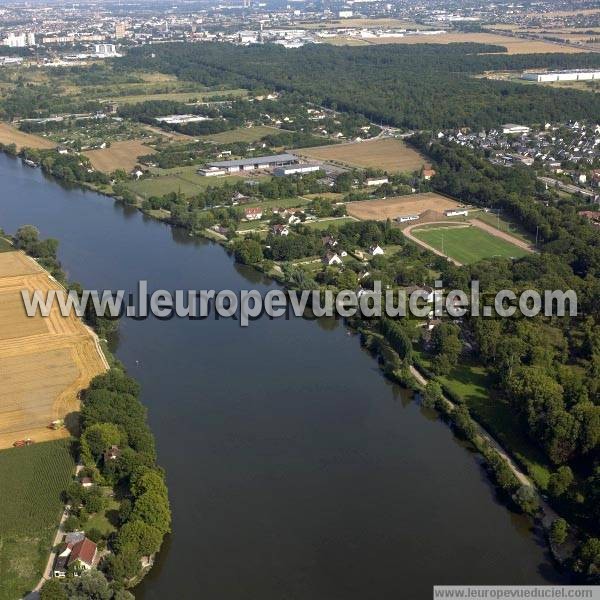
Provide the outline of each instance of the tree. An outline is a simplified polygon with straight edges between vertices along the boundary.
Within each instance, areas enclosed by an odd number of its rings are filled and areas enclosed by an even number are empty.
[[[527,514],[533,514],[539,509],[539,501],[538,494],[532,486],[528,485],[521,485],[513,496],[513,499],[518,506]]]
[[[577,554],[577,559],[575,563],[575,567],[578,572],[592,575],[600,573],[600,539],[596,538],[588,538],[579,548]]]
[[[87,427],[81,437],[81,444],[82,454],[86,463],[93,462],[97,462],[102,454],[113,445],[121,446],[124,440],[124,435],[122,429],[113,423],[96,423]]]
[[[135,552],[139,557],[153,554],[159,550],[162,542],[162,533],[158,529],[139,520],[133,520],[123,525],[117,535],[115,546],[119,550],[127,547]]]
[[[135,500],[134,506],[130,520],[140,519],[145,523],[154,527],[164,534],[170,531],[171,515],[168,500],[162,495],[154,491],[150,491],[144,493]]]
[[[46,581],[40,591],[40,600],[68,600],[67,592],[64,587],[59,580],[55,579],[51,579]]]
[[[139,572],[141,568],[141,564],[134,548],[125,547],[118,554],[109,556],[104,563],[104,567],[105,571],[110,578],[121,583],[135,577]]]
[[[263,253],[261,244],[257,241],[252,239],[244,239],[236,242],[234,246],[234,253],[237,261],[243,264],[251,265],[259,263],[263,258]]]
[[[557,518],[552,522],[549,535],[552,544],[559,545],[563,544],[566,541],[568,533],[568,524],[565,519],[561,518]]]
[[[460,435],[469,440],[473,439],[476,433],[476,426],[470,415],[468,408],[463,403],[454,409],[451,414],[452,421]]]
[[[68,579],[65,586],[69,600],[111,600],[113,593],[106,578],[102,572],[95,570],[82,572],[81,576]]]
[[[18,229],[14,237],[14,243],[16,248],[27,250],[39,241],[39,230],[35,226],[31,225],[24,225]]]
[[[552,496],[559,497],[563,495],[569,488],[573,482],[574,478],[572,471],[569,466],[562,466],[557,469],[557,471],[551,474],[548,483],[548,491]]]
[[[422,403],[424,407],[429,408],[435,408],[439,403],[443,401],[443,393],[441,385],[437,381],[431,380],[426,385],[423,391],[422,396]]]

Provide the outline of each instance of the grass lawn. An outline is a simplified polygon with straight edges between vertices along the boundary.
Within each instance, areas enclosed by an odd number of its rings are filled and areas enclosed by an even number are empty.
[[[135,181],[130,182],[126,185],[130,190],[146,199],[152,196],[162,196],[168,193],[181,191],[185,196],[190,197],[195,195],[205,190],[209,187],[217,187],[222,186],[228,183],[231,184],[248,179],[247,176],[205,177],[195,174],[197,168],[193,167],[188,171],[181,170],[176,174],[145,178]]]
[[[509,217],[509,216],[500,214],[499,219],[497,213],[487,212],[482,211],[472,215],[477,219],[496,228],[528,243],[535,243],[535,236],[531,236],[519,223]]]
[[[354,223],[355,219],[351,217],[340,217],[342,218],[320,220],[304,223],[307,227],[315,229],[324,230],[332,226],[340,226],[353,221]]]
[[[120,509],[120,503],[112,497],[105,497],[106,505],[106,509],[102,512],[90,516],[84,527],[86,532],[95,529],[99,530],[104,536],[107,536],[114,531],[116,531],[115,523],[117,522],[119,507]]]
[[[282,133],[284,130],[273,127],[263,126],[244,127],[218,133],[201,136],[201,139],[223,143],[245,142],[250,143],[257,141],[268,135]]]
[[[436,228],[432,227],[428,229],[413,229],[412,234],[419,239],[439,250],[448,256],[464,264],[470,264],[486,258],[496,257],[519,258],[528,255],[527,251],[475,227],[444,227]]]
[[[446,376],[439,377],[440,382],[452,394],[466,403],[474,418],[498,440],[501,444],[507,448],[510,452],[526,470],[538,486],[545,490],[550,474],[550,468],[541,450],[531,442],[520,422],[508,402],[497,396],[492,389],[491,379],[485,367],[468,362],[462,362]],[[429,360],[421,355],[423,362],[429,367]]]
[[[69,439],[35,444],[29,447],[2,450],[0,456],[0,600],[14,600],[22,597],[32,589],[42,575],[58,525],[63,506],[61,494],[71,480],[75,464],[71,454]]]

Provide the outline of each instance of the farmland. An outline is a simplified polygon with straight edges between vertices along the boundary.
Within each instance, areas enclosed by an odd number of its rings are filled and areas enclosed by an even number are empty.
[[[461,206],[458,202],[432,192],[375,200],[368,200],[349,203],[347,209],[350,215],[362,220],[379,220],[394,219],[399,216],[420,215],[428,211],[434,211],[441,213],[446,210]]]
[[[541,40],[533,40],[506,36],[490,33],[449,33],[436,35],[413,35],[402,37],[393,37],[368,38],[368,42],[372,44],[448,44],[469,42],[505,46],[509,55],[517,54],[552,53],[558,52],[565,53],[577,53],[582,52],[586,50],[566,45],[562,45]]]
[[[152,154],[153,150],[147,146],[143,145],[141,141],[137,140],[131,140],[129,141],[115,142],[110,147],[102,149],[88,151],[84,153],[90,160],[94,168],[103,172],[110,173],[117,169],[123,169],[129,172],[137,163],[137,157]]]
[[[240,176],[236,175],[219,177],[204,177],[196,173],[198,167],[183,167],[162,171],[161,175],[129,182],[127,186],[131,191],[146,199],[152,196],[161,196],[171,192],[180,192],[187,197],[191,197],[205,190],[210,186],[217,187],[250,179],[250,175]]]
[[[294,152],[306,157],[359,168],[372,168],[381,169],[388,172],[411,172],[430,165],[424,157],[401,141],[396,139],[381,139],[377,140],[302,149]]]
[[[0,448],[10,447],[16,440],[30,438],[37,442],[60,438],[68,435],[67,429],[53,430],[48,427],[51,421],[67,418],[79,408],[78,392],[87,386],[91,378],[105,370],[107,366],[95,336],[76,316],[62,317],[55,306],[48,317],[27,317],[21,297],[21,290],[61,290],[60,286],[32,260],[20,252],[0,252],[0,368],[4,385],[0,390]]]
[[[462,264],[470,264],[486,258],[498,257],[511,258],[518,258],[527,255],[528,251],[477,227],[461,225],[457,226],[440,224],[439,226],[432,225],[420,228],[413,228],[411,232],[412,236]]]
[[[185,102],[208,101],[216,97],[242,97],[247,95],[247,90],[241,89],[227,89],[229,90],[206,91],[179,92],[163,93],[145,93],[141,94],[116,96],[108,98],[103,98],[104,101],[113,102],[120,104],[131,104],[149,101],[172,101]]]
[[[36,584],[44,569],[54,534],[58,525],[62,506],[61,493],[68,484],[74,469],[74,461],[70,451],[71,441],[65,439],[21,448],[0,451],[0,559],[0,572],[2,576],[0,588],[0,600],[12,600],[20,598]]]
[[[17,147],[18,150],[27,147],[38,149],[50,149],[55,147],[56,143],[38,136],[33,135],[22,132],[6,123],[0,123],[0,143],[7,145],[14,143]]]

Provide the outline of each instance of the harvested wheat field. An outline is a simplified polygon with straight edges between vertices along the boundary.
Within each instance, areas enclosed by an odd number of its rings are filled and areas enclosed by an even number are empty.
[[[138,140],[128,140],[130,141],[114,142],[109,148],[87,151],[83,153],[89,158],[94,168],[102,172],[110,173],[118,169],[123,169],[130,172],[138,162],[138,157],[146,155],[152,154],[153,150]]]
[[[7,145],[14,143],[19,151],[26,146],[33,149],[50,149],[55,148],[57,144],[51,140],[41,137],[22,132],[6,123],[0,122],[0,143]]]
[[[375,140],[325,146],[295,150],[294,153],[306,157],[359,168],[372,168],[381,169],[388,172],[409,172],[417,170],[424,166],[430,166],[426,158],[400,140],[389,138]]]
[[[61,286],[33,260],[19,251],[0,253],[0,371],[3,385],[0,389],[0,448],[11,447],[15,441],[30,438],[35,441],[45,441],[69,435],[66,429],[53,430],[48,427],[52,421],[64,418],[79,409],[79,392],[87,386],[93,377],[109,368],[94,333],[76,316],[62,317],[55,306],[47,318],[41,316],[27,317],[21,296],[21,290],[62,290]]]
[[[401,216],[421,215],[427,211],[434,211],[441,214],[443,211],[460,207],[459,203],[446,197],[433,192],[424,193],[383,199],[353,202],[346,204],[348,214],[362,220],[383,220],[392,219]]]
[[[506,53],[511,55],[516,54],[551,53],[578,53],[583,52],[587,50],[563,44],[546,41],[526,39],[490,33],[448,33],[436,35],[413,35],[402,37],[392,37],[368,38],[369,43],[376,44],[436,44],[465,43],[469,42],[502,46],[506,47]]]

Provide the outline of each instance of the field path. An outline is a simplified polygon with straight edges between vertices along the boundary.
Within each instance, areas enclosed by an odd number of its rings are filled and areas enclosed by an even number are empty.
[[[545,528],[549,528],[553,521],[559,516],[543,497],[533,482],[529,477],[515,462],[508,451],[481,425],[474,418],[473,420],[479,437],[483,440],[488,443],[490,447],[498,453],[521,484],[532,488],[537,491],[540,509],[540,519]],[[412,364],[410,368],[411,373],[419,383],[423,386],[427,385],[428,381],[422,373]],[[457,406],[444,395],[443,398],[450,410],[454,410]]]
[[[475,218],[468,220],[472,225],[494,236],[505,240],[531,253],[535,252],[534,248],[528,243],[506,232],[500,230],[484,222]]]
[[[403,234],[409,239],[421,246],[431,251],[437,255],[445,258],[457,266],[464,266],[460,262],[444,254],[432,246],[428,244],[414,236],[411,232],[413,228],[418,227],[422,227],[425,223],[415,223],[417,224],[410,225],[403,230]],[[456,225],[458,222],[450,221],[434,221],[426,224],[429,225],[440,224],[451,225]]]

